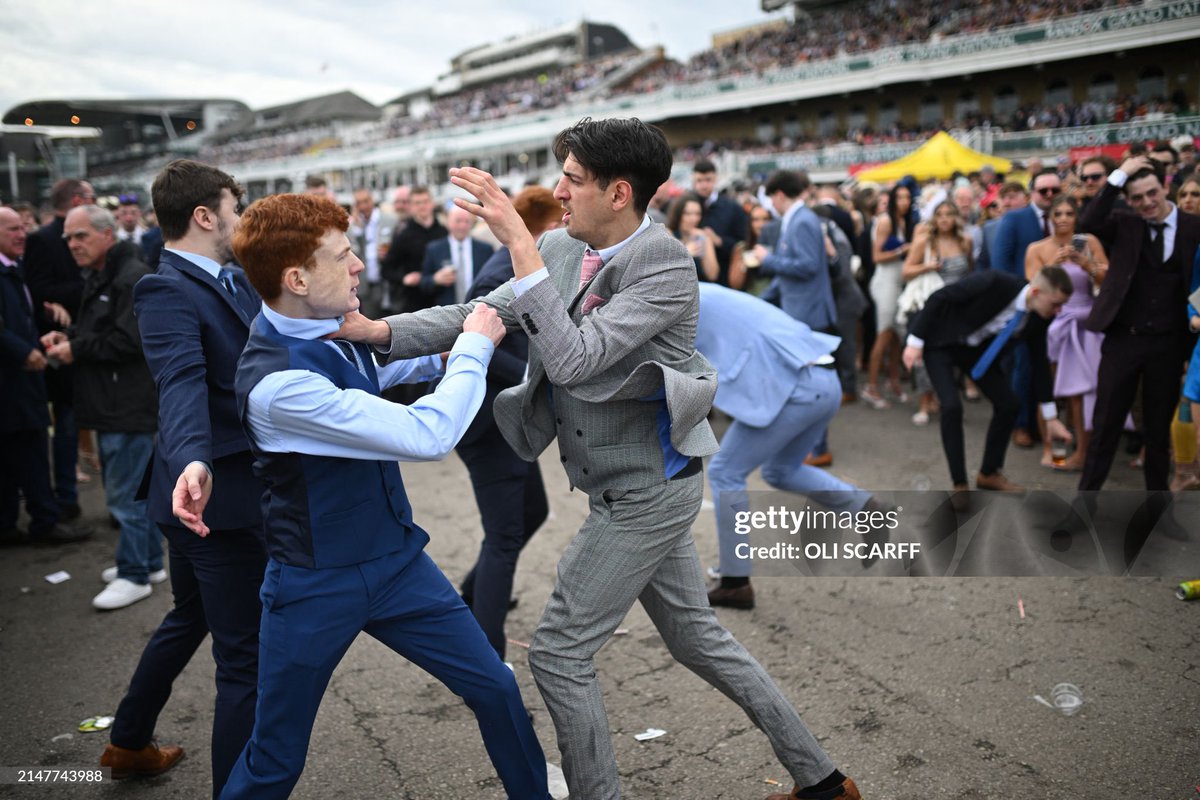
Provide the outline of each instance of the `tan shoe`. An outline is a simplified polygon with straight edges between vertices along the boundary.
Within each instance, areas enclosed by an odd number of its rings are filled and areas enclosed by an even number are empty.
[[[862,800],[862,796],[851,778],[847,777],[840,786],[828,791],[817,793],[801,793],[800,787],[795,787],[790,794],[773,794],[765,800]]]
[[[804,464],[809,466],[822,467],[832,466],[833,462],[833,456],[831,450],[825,453],[820,455],[811,454],[804,459]]]
[[[982,490],[996,491],[1017,494],[1024,494],[1028,491],[1025,487],[1010,481],[999,471],[991,475],[985,475],[979,472],[976,477],[976,488]]]
[[[184,754],[182,748],[178,746],[159,747],[152,743],[139,750],[133,750],[109,744],[102,755],[99,766],[112,768],[111,776],[115,781],[134,776],[154,776],[164,773],[176,764]]]
[[[1034,447],[1035,441],[1031,433],[1027,430],[1020,428],[1016,428],[1012,435],[1012,443],[1016,446],[1024,449],[1028,449]]]

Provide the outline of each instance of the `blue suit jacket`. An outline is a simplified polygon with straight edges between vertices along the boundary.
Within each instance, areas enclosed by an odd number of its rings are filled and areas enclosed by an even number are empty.
[[[451,261],[449,238],[447,237],[430,242],[426,249],[422,269],[421,288],[428,295],[433,296],[435,305],[453,305],[457,303],[454,286],[441,286],[433,282],[433,275],[441,269],[444,263]],[[493,248],[487,244],[472,238],[468,238],[472,251],[472,262],[474,274],[478,275],[487,261],[493,254]],[[464,302],[473,298],[469,296],[464,298]]]
[[[838,337],[819,333],[770,304],[749,294],[704,281],[699,288],[700,308],[695,347],[718,371],[718,386],[714,405],[729,416],[752,427],[763,427],[771,423],[793,395],[805,366],[836,349],[841,341]]]
[[[767,274],[776,275],[782,309],[794,318],[817,330],[830,329],[837,324],[837,316],[824,244],[824,235],[820,220],[814,212],[807,208],[801,208],[790,220],[773,252],[764,259],[761,269]]]
[[[990,249],[989,260],[991,269],[1003,271],[1023,279],[1025,278],[1025,256],[1029,245],[1046,237],[1039,220],[1035,209],[1030,205],[1025,208],[1011,212],[1002,217]]]
[[[240,269],[234,269],[234,281],[239,291],[235,299],[216,279],[191,262],[164,249],[156,273],[143,277],[135,287],[135,306],[146,359],[159,390],[159,427],[149,483],[149,515],[157,523],[178,524],[171,512],[171,492],[184,467],[195,460],[209,464],[214,476],[214,494],[203,516],[212,530],[260,527],[263,484],[253,475],[250,445],[238,415],[233,383],[238,361],[249,335],[250,325],[262,302]]]

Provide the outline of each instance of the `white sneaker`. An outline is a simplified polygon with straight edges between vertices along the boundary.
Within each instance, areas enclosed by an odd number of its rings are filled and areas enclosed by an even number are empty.
[[[152,589],[149,584],[141,585],[122,578],[116,578],[99,594],[93,599],[92,604],[97,610],[116,610],[130,605],[151,595]]]
[[[169,573],[164,569],[150,572],[148,578],[150,584],[159,584],[163,582],[167,579]],[[118,576],[118,569],[115,565],[102,571],[101,578],[104,583],[112,583]]]

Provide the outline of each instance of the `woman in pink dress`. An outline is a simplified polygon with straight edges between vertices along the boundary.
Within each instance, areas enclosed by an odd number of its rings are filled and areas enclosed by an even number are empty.
[[[1045,265],[1060,265],[1070,276],[1074,289],[1067,302],[1051,323],[1047,333],[1047,355],[1055,366],[1054,396],[1067,401],[1070,421],[1077,444],[1076,452],[1060,464],[1054,464],[1048,437],[1042,436],[1045,443],[1041,464],[1061,470],[1077,471],[1082,469],[1090,437],[1103,335],[1086,329],[1085,324],[1093,306],[1093,287],[1101,284],[1108,268],[1107,257],[1098,239],[1091,234],[1075,234],[1078,213],[1076,201],[1067,195],[1060,195],[1053,200],[1049,212],[1052,236],[1029,245],[1026,255],[1026,278],[1031,281]]]

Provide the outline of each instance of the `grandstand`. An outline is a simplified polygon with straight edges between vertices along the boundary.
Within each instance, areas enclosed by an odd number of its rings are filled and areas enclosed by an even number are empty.
[[[450,69],[433,85],[401,96],[359,119],[326,120],[290,125],[283,143],[279,128],[224,130],[201,150],[202,157],[230,169],[249,185],[252,196],[288,189],[308,174],[321,173],[342,197],[356,184],[384,188],[404,183],[444,184],[447,167],[469,162],[491,170],[509,185],[548,179],[557,171],[548,147],[556,131],[584,116],[637,116],[662,126],[683,159],[716,154],[726,175],[786,167],[805,168],[822,180],[844,178],[859,166],[903,155],[934,131],[946,129],[976,148],[1016,157],[1062,151],[1064,142],[1093,144],[1200,133],[1195,107],[1200,91],[1200,67],[1195,44],[1200,35],[1200,5],[1192,0],[1049,0],[1034,5],[1017,0],[978,3],[973,0],[815,0],[789,3],[792,18],[750,21],[734,30],[713,32],[713,46],[682,61],[667,60],[659,47],[637,49],[617,27],[586,21],[468,49],[450,59]],[[148,162],[138,180],[147,180],[153,165]],[[319,108],[328,98],[314,98],[309,107]]]

